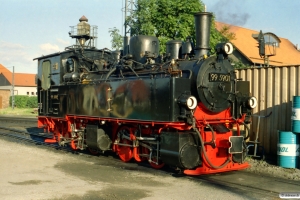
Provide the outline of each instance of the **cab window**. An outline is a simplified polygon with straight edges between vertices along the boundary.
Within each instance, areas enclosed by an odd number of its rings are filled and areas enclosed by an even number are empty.
[[[72,58],[68,58],[67,61],[67,72],[69,73],[74,72],[75,64],[73,59]]]
[[[51,64],[49,60],[47,61],[43,61],[42,66],[42,76],[41,83],[42,89],[46,90],[50,88],[50,68]]]

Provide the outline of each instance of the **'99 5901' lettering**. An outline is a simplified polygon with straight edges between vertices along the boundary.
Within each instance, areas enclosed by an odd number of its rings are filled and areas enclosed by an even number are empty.
[[[209,73],[209,81],[212,82],[230,82],[231,80],[231,78],[229,74],[213,73]]]

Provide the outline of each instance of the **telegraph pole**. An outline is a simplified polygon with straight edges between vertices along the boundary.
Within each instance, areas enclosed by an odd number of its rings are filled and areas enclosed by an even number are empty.
[[[127,33],[130,33],[130,28],[127,23],[126,20],[131,16],[133,9],[134,4],[134,0],[125,0],[125,7],[123,8],[124,14],[124,30],[123,51],[123,52],[125,56],[128,52],[129,54],[129,44],[130,36],[127,36]]]
[[[12,80],[12,109],[14,109],[14,65],[13,67]]]
[[[126,25],[126,20],[130,17],[131,17],[133,9],[134,3],[135,5],[135,0],[125,0],[125,7],[123,8],[124,10],[124,27],[125,31],[124,32],[124,36],[126,36],[128,32],[130,33],[130,29],[129,31],[130,28],[128,25],[127,23]]]

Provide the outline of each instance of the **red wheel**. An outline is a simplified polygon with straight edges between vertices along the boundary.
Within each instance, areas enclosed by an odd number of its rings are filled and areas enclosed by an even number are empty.
[[[140,162],[142,162],[148,160],[149,154],[149,150],[146,148],[142,146],[137,147],[133,148],[133,156],[135,160],[135,161]]]
[[[155,162],[157,162],[157,159],[156,158],[152,158],[152,161],[154,162],[149,162],[152,168],[157,169],[161,169],[165,164],[160,161],[159,160],[157,165]]]
[[[73,139],[70,144],[70,145],[73,150],[77,150],[77,146],[74,141]]]
[[[119,144],[118,143],[116,147],[117,153],[122,161],[126,162],[130,161],[133,157],[133,152],[132,141],[127,138],[130,138],[131,129],[128,127],[124,126],[120,128],[117,135],[118,135],[118,138],[115,140],[117,140]],[[127,145],[129,146],[126,146]]]
[[[125,162],[129,162],[133,157],[133,152],[132,147],[128,146],[124,146],[118,145],[118,154],[121,160]],[[132,142],[126,139],[122,139],[121,141],[120,139],[120,143],[131,145],[132,145]]]
[[[147,154],[149,157],[149,151],[150,153],[149,149],[146,148],[142,146],[141,145],[138,149],[138,154],[140,154],[143,156],[139,156],[140,160],[139,162],[145,161],[148,160]]]
[[[96,149],[95,149],[88,147],[89,152],[93,155],[98,155],[99,153],[100,152]]]

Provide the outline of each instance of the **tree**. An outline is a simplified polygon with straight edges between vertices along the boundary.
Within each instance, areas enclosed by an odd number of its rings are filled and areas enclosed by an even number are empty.
[[[123,46],[123,37],[119,34],[119,30],[115,27],[114,28],[110,28],[109,31],[111,37],[112,37],[111,41],[112,47],[112,49],[118,50],[122,48]]]
[[[229,42],[233,40],[236,40],[236,34],[232,32],[230,32],[230,26],[228,25],[224,25],[220,30],[219,32],[221,36],[220,41],[223,42]],[[240,59],[232,59],[232,63],[235,69],[239,69],[250,68],[250,66],[249,65],[245,65]]]
[[[219,32],[220,32],[220,33],[223,37],[223,41],[226,42],[233,40],[237,39],[236,38],[236,37],[235,33],[231,32],[230,31],[230,26],[226,25],[224,25]]]
[[[252,66],[246,65],[240,60],[233,60],[232,62],[234,66],[235,69],[240,69],[249,68]]]
[[[195,41],[195,33],[194,18],[193,13],[199,12],[204,10],[204,5],[201,1],[197,0],[137,0],[136,7],[131,18],[126,19],[126,23],[131,27],[131,35],[150,35],[158,37],[160,44],[160,52],[165,52],[165,43],[169,40],[179,39],[180,40],[185,41],[186,37],[191,36]],[[211,38],[210,42],[211,47],[214,47],[216,43],[222,40],[223,38],[220,33],[216,31],[213,17],[213,22],[211,28]],[[211,49],[214,51],[214,48]]]

